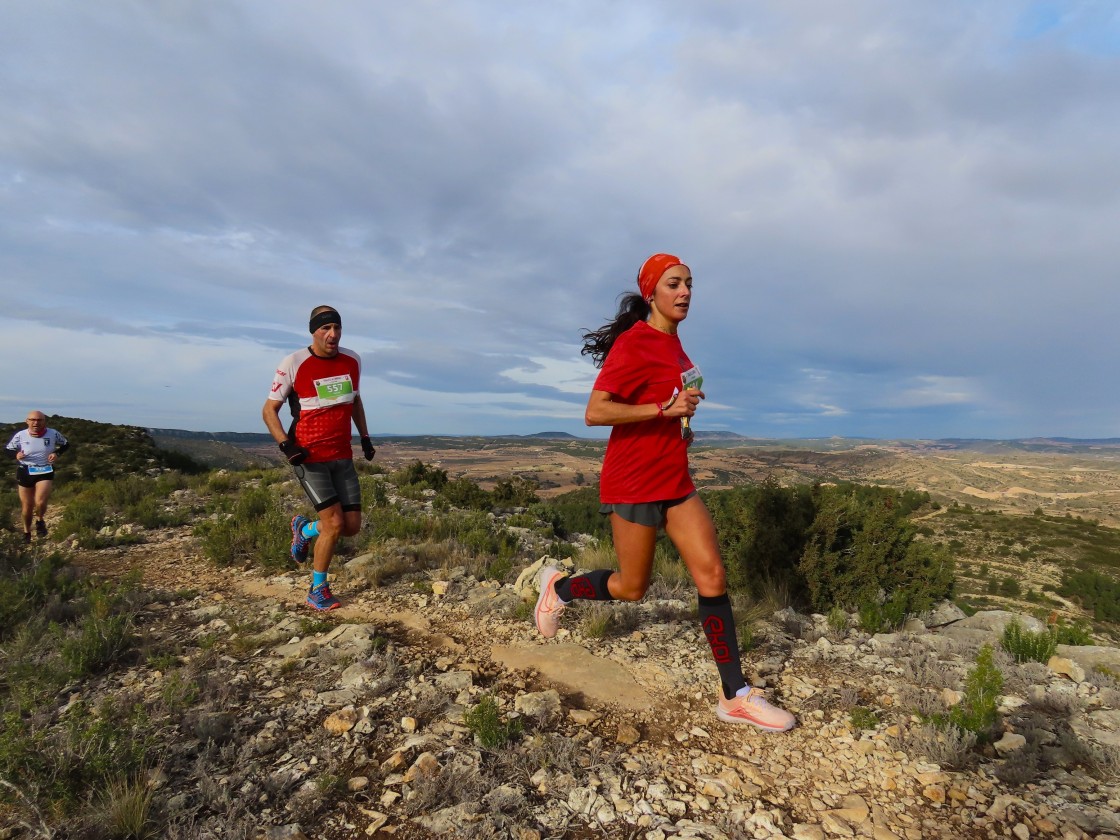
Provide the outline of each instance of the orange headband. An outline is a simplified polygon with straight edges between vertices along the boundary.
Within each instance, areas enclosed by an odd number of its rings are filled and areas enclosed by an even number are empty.
[[[684,265],[678,257],[669,254],[659,253],[648,258],[642,266],[638,275],[637,281],[640,292],[643,298],[648,300],[652,295],[657,282],[668,269],[680,265]]]

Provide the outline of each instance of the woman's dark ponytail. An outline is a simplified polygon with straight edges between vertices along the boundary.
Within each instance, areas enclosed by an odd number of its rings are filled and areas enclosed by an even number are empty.
[[[617,313],[614,319],[597,330],[588,330],[583,332],[583,345],[580,355],[590,355],[596,367],[601,367],[617,337],[638,322],[647,320],[651,310],[650,305],[638,292],[627,292],[622,296]]]

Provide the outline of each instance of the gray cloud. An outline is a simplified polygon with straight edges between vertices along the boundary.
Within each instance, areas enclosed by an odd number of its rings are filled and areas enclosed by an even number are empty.
[[[253,430],[261,399],[237,396],[271,377],[270,361],[305,342],[306,312],[326,301],[344,311],[344,342],[363,353],[368,380],[397,401],[384,407],[382,431],[531,432],[547,427],[583,433],[579,332],[605,322],[647,253],[669,249],[688,260],[696,278],[696,304],[681,334],[712,392],[708,422],[748,434],[913,436],[1120,435],[1116,399],[1103,387],[1120,346],[1107,320],[1120,302],[1114,279],[1120,36],[1117,21],[1089,6],[1032,7],[992,0],[950,10],[934,2],[651,3],[635,8],[577,2],[522,9],[489,2],[330,5],[243,1],[224,4],[42,2],[8,10],[0,38],[0,276],[6,316],[22,328],[2,339],[9,357],[25,351],[13,336],[52,335],[61,370],[77,369],[94,348],[115,348],[93,375],[112,380],[194,348],[255,347],[194,373],[184,361],[178,386],[154,409],[141,399],[104,408],[116,420],[152,415],[151,425]],[[83,415],[87,383],[60,376],[57,395]],[[200,408],[193,390],[212,391],[214,375],[230,379],[229,396]],[[14,380],[0,394],[6,405],[20,398]]]

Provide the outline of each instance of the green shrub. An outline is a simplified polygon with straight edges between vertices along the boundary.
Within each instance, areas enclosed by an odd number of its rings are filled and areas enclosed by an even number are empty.
[[[177,669],[166,676],[161,689],[160,698],[162,709],[169,713],[181,713],[196,703],[200,695],[199,685],[195,681],[185,678]]]
[[[29,551],[9,534],[0,534],[0,640],[4,639],[31,616],[40,614],[48,604],[68,602],[80,592],[82,587],[75,570],[67,564],[61,555],[55,554],[39,557]]]
[[[1012,620],[1005,627],[1000,640],[1001,647],[1006,651],[1018,662],[1032,661],[1046,663],[1054,653],[1056,644],[1056,635],[1047,629],[1035,632],[1024,629],[1017,620]]]
[[[362,500],[368,507],[382,507],[388,505],[389,499],[386,482],[382,479],[364,475],[359,478]]]
[[[580,611],[580,631],[585,637],[599,639],[606,638],[611,633],[613,622],[613,611],[610,606],[599,602],[592,602],[585,605]]]
[[[54,528],[54,534],[61,538],[73,533],[96,532],[107,523],[107,512],[103,503],[93,496],[79,495],[67,504],[59,521]]]
[[[882,488],[849,488],[839,487],[822,490],[818,511],[809,529],[807,544],[798,566],[805,579],[813,608],[823,612],[836,605],[846,608],[879,601],[883,594],[905,612],[919,612],[930,608],[936,601],[951,595],[954,582],[954,564],[945,549],[916,539],[916,527],[903,516],[906,506]]]
[[[1060,622],[1051,627],[1056,643],[1074,646],[1086,646],[1094,644],[1090,626],[1086,622],[1078,621],[1071,625]]]
[[[1021,594],[1021,586],[1018,580],[1010,576],[1006,576],[999,584],[999,594],[1010,597],[1019,597]]]
[[[553,526],[554,534],[563,539],[568,539],[574,534],[581,533],[603,538],[609,537],[610,533],[609,517],[604,516],[599,512],[600,506],[598,488],[583,488],[544,500],[532,506],[534,511],[542,511],[537,515],[544,519],[544,511],[548,512],[547,521]]]
[[[520,476],[516,476],[511,479],[505,479],[498,481],[491,495],[495,506],[507,508],[524,508],[540,501],[536,491],[538,486],[535,482]]]
[[[1035,632],[1024,630],[1016,620],[1007,623],[1001,638],[1001,645],[1017,662],[1032,661],[1046,663],[1055,652],[1057,644],[1078,645],[1091,645],[1093,641],[1089,626],[1082,621],[1071,625],[1061,622],[1050,626],[1044,630]]]
[[[139,708],[116,709],[107,703],[95,713],[80,702],[70,708],[62,725],[49,732],[31,726],[15,712],[5,714],[0,729],[0,778],[19,779],[30,794],[52,808],[65,813],[87,800],[94,791],[103,790],[123,780],[137,777],[154,763],[155,741],[150,720]],[[0,801],[14,802],[12,792],[0,787]]]
[[[483,573],[483,578],[488,580],[505,581],[510,575],[513,569],[512,557],[506,556],[497,558],[486,564]]]
[[[867,730],[876,728],[880,722],[878,715],[872,710],[862,706],[857,706],[851,710],[849,719],[854,729],[861,730]]]
[[[488,695],[484,695],[477,704],[464,714],[464,724],[484,748],[493,749],[504,745],[521,734],[522,726],[520,719],[510,721],[503,718],[494,699]]]
[[[1120,622],[1120,582],[1105,574],[1092,570],[1082,570],[1074,572],[1065,572],[1058,593],[1064,596],[1076,598],[1086,610],[1091,610],[1096,620],[1101,621]]]
[[[119,660],[133,648],[135,641],[132,618],[125,613],[105,616],[87,615],[73,633],[65,635],[60,646],[60,653],[71,677],[80,678],[97,673]]]
[[[997,718],[997,703],[1003,684],[1003,674],[994,663],[994,652],[991,645],[984,645],[977,654],[974,667],[970,670],[966,678],[964,695],[961,702],[950,710],[948,714],[939,714],[930,717],[931,722],[948,732],[954,727],[965,732],[974,733],[980,741],[989,739]]]
[[[209,559],[222,566],[251,564],[271,568],[286,568],[290,562],[290,517],[284,510],[278,496],[274,491],[263,487],[246,489],[235,503],[232,514],[220,520],[211,520],[199,524],[194,531],[200,542],[204,553]]]
[[[186,509],[178,510],[170,509],[156,498],[148,496],[128,506],[123,512],[124,521],[135,523],[147,529],[154,529],[185,524],[192,519],[191,511]]]
[[[902,627],[908,617],[914,611],[910,609],[907,591],[897,590],[882,604],[875,602],[868,602],[861,605],[858,612],[860,629],[870,634],[892,632]]]
[[[455,507],[487,511],[492,510],[493,502],[491,494],[469,479],[464,477],[446,483],[439,491],[440,497]]]
[[[439,491],[448,483],[447,471],[425,464],[421,460],[416,460],[390,475],[390,479],[404,495],[407,487],[416,492],[426,489]]]
[[[740,652],[745,653],[750,651],[755,645],[755,638],[754,627],[750,622],[744,621],[738,621],[736,624],[736,630],[739,648]]]
[[[727,571],[729,590],[760,598],[767,592],[786,591],[795,599],[803,598],[806,582],[797,565],[806,545],[808,530],[815,515],[815,503],[810,487],[782,487],[772,478],[761,484],[702,494],[716,526],[721,551]]]

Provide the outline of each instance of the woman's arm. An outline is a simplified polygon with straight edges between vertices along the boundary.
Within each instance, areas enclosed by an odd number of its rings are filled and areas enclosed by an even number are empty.
[[[699,399],[703,398],[703,393],[696,389],[689,389],[662,404],[653,403],[636,405],[615,402],[611,393],[598,390],[592,390],[585,412],[585,424],[589,426],[612,426],[645,421],[661,417],[671,418],[690,417],[694,415]]]

